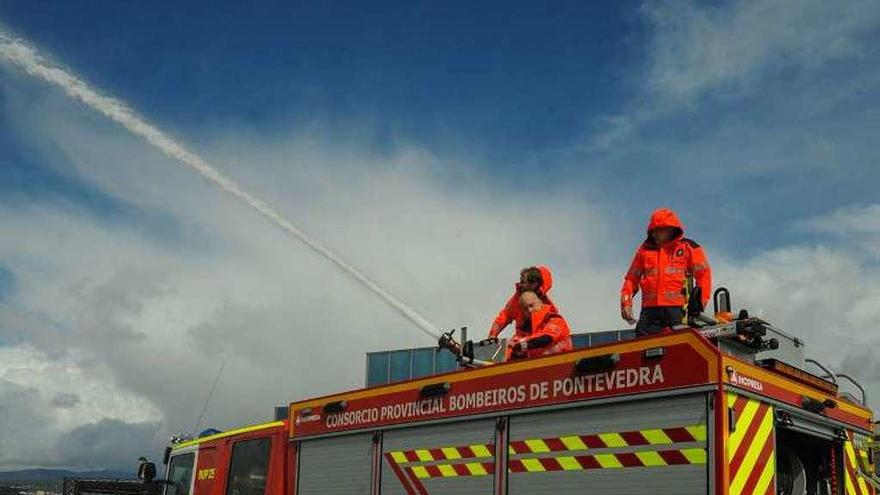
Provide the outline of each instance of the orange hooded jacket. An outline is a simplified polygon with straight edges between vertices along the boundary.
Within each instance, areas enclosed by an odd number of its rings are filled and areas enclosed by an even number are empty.
[[[558,312],[553,304],[544,304],[541,309],[532,313],[527,329],[522,329],[518,326],[514,335],[508,342],[506,353],[506,360],[510,360],[517,345],[524,341],[531,341],[545,336],[550,338],[550,342],[542,346],[526,350],[525,356],[517,356],[528,358],[543,356],[572,350],[573,346],[570,334],[570,329],[566,321]]]
[[[684,227],[673,210],[662,208],[652,214],[648,227],[648,237],[638,249],[625,276],[621,292],[621,306],[631,306],[633,297],[640,289],[642,293],[642,307],[675,306],[683,307],[686,303],[686,281],[688,275],[694,275],[696,286],[702,289],[702,304],[705,309],[711,294],[712,282],[711,271],[706,254],[700,245],[684,236]],[[650,233],[658,227],[671,227],[677,230],[673,240],[661,246],[656,245]]]
[[[514,294],[509,298],[505,305],[497,315],[489,332],[489,338],[496,338],[511,322],[515,322],[516,328],[519,328],[526,319],[519,304],[520,288],[520,284],[516,283]],[[547,294],[552,289],[553,281],[552,273],[548,266],[536,266],[541,273],[542,283],[540,290],[542,295],[542,299],[545,305],[550,305],[555,307],[554,303],[550,300]]]

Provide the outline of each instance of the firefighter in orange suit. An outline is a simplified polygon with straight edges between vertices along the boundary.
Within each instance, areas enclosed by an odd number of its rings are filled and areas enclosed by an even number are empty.
[[[547,266],[533,266],[522,269],[520,273],[520,281],[515,284],[515,291],[498,314],[495,319],[488,335],[488,339],[496,339],[500,333],[513,321],[518,329],[525,320],[526,315],[521,310],[519,299],[522,292],[528,290],[535,291],[545,304],[553,305],[547,294],[551,290],[553,283],[552,273]]]
[[[687,300],[687,278],[693,275],[695,286],[701,289],[701,304],[704,309],[710,297],[712,280],[710,268],[706,254],[700,245],[684,236],[684,228],[676,213],[669,209],[662,208],[653,212],[647,230],[647,238],[638,249],[624,280],[621,292],[621,316],[630,324],[636,323],[636,332],[638,336],[653,335],[683,322]],[[633,298],[638,291],[642,291],[641,310],[638,323],[633,316]]]
[[[523,324],[517,327],[515,334],[508,343],[506,355],[506,360],[537,357],[567,351],[573,348],[568,324],[552,304],[545,303],[537,292],[532,290],[523,290],[520,295],[518,302],[524,318]]]

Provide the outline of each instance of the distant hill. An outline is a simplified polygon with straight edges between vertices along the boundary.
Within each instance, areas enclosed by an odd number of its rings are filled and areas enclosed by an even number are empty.
[[[135,473],[123,471],[111,470],[84,471],[78,472],[69,470],[57,469],[23,469],[25,470],[7,471],[0,471],[0,482],[19,481],[54,481],[68,477],[110,479],[136,479]]]

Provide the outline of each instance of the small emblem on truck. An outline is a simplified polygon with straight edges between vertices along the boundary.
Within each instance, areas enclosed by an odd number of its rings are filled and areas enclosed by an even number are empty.
[[[751,389],[759,392],[763,392],[764,388],[762,382],[756,379],[739,374],[734,368],[729,374],[730,378],[730,383],[736,385]]]

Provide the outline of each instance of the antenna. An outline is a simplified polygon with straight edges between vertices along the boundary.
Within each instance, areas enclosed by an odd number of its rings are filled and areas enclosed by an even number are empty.
[[[217,386],[222,373],[228,358],[223,360],[215,378],[212,386],[207,396],[202,408],[201,412],[198,417],[194,427],[192,431],[192,437],[197,439],[197,431],[206,411],[213,394]]]

